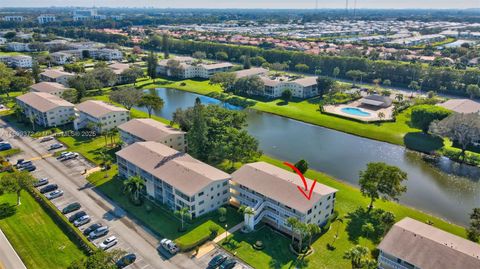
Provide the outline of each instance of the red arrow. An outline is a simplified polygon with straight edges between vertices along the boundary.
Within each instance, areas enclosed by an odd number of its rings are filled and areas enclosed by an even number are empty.
[[[297,186],[298,190],[304,195],[306,199],[310,200],[312,196],[313,191],[316,184],[316,180],[314,180],[310,190],[308,190],[308,186],[305,178],[302,173],[298,170],[298,168],[291,164],[287,162],[284,162],[284,164],[288,166],[294,170],[300,177],[302,180],[304,185],[304,189],[300,188],[302,187]],[[307,193],[308,191],[308,195]]]

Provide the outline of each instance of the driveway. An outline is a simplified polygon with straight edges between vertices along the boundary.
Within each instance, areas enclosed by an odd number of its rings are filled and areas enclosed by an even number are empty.
[[[62,197],[52,200],[56,207],[60,209],[71,202],[77,201],[82,205],[82,209],[93,218],[91,223],[99,222],[110,227],[110,231],[109,235],[114,235],[119,239],[119,243],[113,248],[120,248],[137,255],[137,261],[130,268],[139,268],[143,269],[150,268],[181,268],[190,269],[203,268],[183,253],[176,255],[170,259],[166,259],[159,255],[156,249],[160,239],[147,229],[128,216],[125,211],[94,188],[88,182],[80,173],[76,164],[83,163],[82,158],[63,162],[58,161],[48,150],[48,145],[57,141],[50,141],[45,144],[36,139],[29,137],[22,137],[10,138],[8,132],[15,132],[0,119],[0,126],[7,128],[0,135],[3,138],[10,142],[13,146],[21,149],[23,152],[11,158],[11,163],[16,163],[16,159],[32,159],[37,169],[32,174],[39,178],[48,177],[50,181],[55,183],[65,192]],[[97,243],[102,240],[96,240],[95,243]]]

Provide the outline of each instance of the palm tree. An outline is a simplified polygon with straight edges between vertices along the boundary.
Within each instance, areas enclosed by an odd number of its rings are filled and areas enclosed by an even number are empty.
[[[246,215],[246,222],[249,222],[250,217],[254,216],[255,214],[255,210],[250,207],[248,207],[244,205],[243,205],[239,207],[238,212],[242,214]]]
[[[343,219],[341,217],[337,217],[333,222],[333,223],[338,222],[337,228],[334,236],[334,240],[333,240],[331,245],[333,246],[336,240],[338,239],[339,235],[339,230],[342,223],[343,225]]]
[[[188,207],[184,207],[179,210],[176,210],[174,213],[176,216],[180,218],[181,222],[181,231],[184,231],[184,220],[187,219],[191,219],[192,217],[191,212],[190,214],[190,209]]]
[[[317,224],[313,223],[309,223],[311,224],[307,224],[308,238],[308,247],[312,246],[311,245],[311,241],[313,237],[321,232],[321,231],[320,227]]]
[[[395,97],[395,99],[399,102],[403,101],[404,97],[403,94],[396,94]]]
[[[366,247],[360,245],[356,245],[349,250],[345,252],[344,257],[346,259],[350,259],[351,263],[352,269],[357,269],[362,268],[365,263],[365,259],[368,253],[369,253],[369,249]]]
[[[303,249],[303,241],[308,234],[308,229],[307,224],[303,223],[304,222],[299,221],[297,228],[299,235],[298,249],[299,253],[301,253]]]
[[[143,190],[145,186],[145,182],[141,177],[137,176],[132,176],[123,182],[123,192],[126,193],[130,194],[131,201],[136,205],[140,205],[141,203],[141,195]]]
[[[383,112],[379,112],[378,114],[378,118],[381,120],[383,120],[385,117],[385,113]]]
[[[298,225],[299,220],[297,218],[293,217],[289,217],[288,219],[287,217],[287,224],[291,229],[291,245],[293,246],[294,241],[295,237],[296,229]]]
[[[32,128],[34,132],[35,130],[35,125],[36,115],[32,113],[31,112],[28,116],[28,118],[30,122],[32,124]]]

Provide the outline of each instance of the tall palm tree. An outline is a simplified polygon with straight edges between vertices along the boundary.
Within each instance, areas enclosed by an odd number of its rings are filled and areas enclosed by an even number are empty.
[[[333,223],[338,222],[336,231],[334,237],[334,239],[331,245],[333,246],[336,240],[338,239],[339,235],[339,231],[340,227],[343,222],[343,219],[341,217],[337,217],[333,222]]]
[[[352,269],[357,269],[362,268],[365,263],[367,257],[366,257],[369,252],[369,248],[360,245],[356,245],[349,250],[345,252],[344,257],[346,259],[350,259],[351,263]]]
[[[174,213],[176,216],[180,218],[181,222],[181,230],[184,231],[184,223],[185,219],[191,219],[192,217],[191,212],[190,214],[190,209],[188,207],[184,207],[179,210],[176,210]]]
[[[293,246],[294,241],[295,237],[295,235],[299,220],[297,218],[293,217],[289,217],[288,219],[287,217],[287,224],[291,229],[291,245]]]
[[[297,228],[299,236],[298,249],[299,252],[302,252],[303,248],[303,241],[308,234],[308,229],[307,224],[303,223],[304,222],[299,221]]]
[[[37,117],[36,116],[34,113],[30,113],[28,116],[28,118],[31,124],[32,124],[32,128],[34,132],[36,128],[35,127],[35,121]]]
[[[307,224],[308,240],[308,247],[310,247],[312,243],[312,241],[311,243],[313,237],[321,232],[321,231],[320,227],[317,224],[313,223],[309,223],[311,224]]]
[[[143,190],[145,186],[145,181],[141,178],[138,176],[132,176],[123,182],[123,189],[124,193],[128,193],[130,196],[131,201],[136,205],[140,205],[141,203],[141,195]]]

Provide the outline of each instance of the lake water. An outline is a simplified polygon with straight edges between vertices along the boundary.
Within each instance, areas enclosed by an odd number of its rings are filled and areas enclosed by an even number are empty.
[[[253,110],[247,110],[248,128],[249,132],[259,140],[261,150],[266,154],[275,158],[292,162],[304,159],[308,161],[311,168],[324,172],[336,178],[357,186],[359,172],[364,169],[369,162],[384,162],[398,167],[408,173],[407,192],[400,198],[400,202],[441,217],[449,221],[465,225],[468,221],[468,215],[473,207],[480,207],[480,174],[479,169],[459,165],[443,158],[438,164],[434,165],[425,162],[419,153],[408,151],[403,147],[351,135],[325,128],[270,114]],[[200,98],[204,104],[217,104],[224,105],[218,100],[204,96],[173,89],[156,89],[157,94],[165,101],[164,109],[154,112],[159,116],[170,119],[177,108],[185,108],[193,106],[196,97]],[[459,176],[449,174],[442,171],[455,171]],[[240,109],[231,105],[225,105],[231,109]]]

